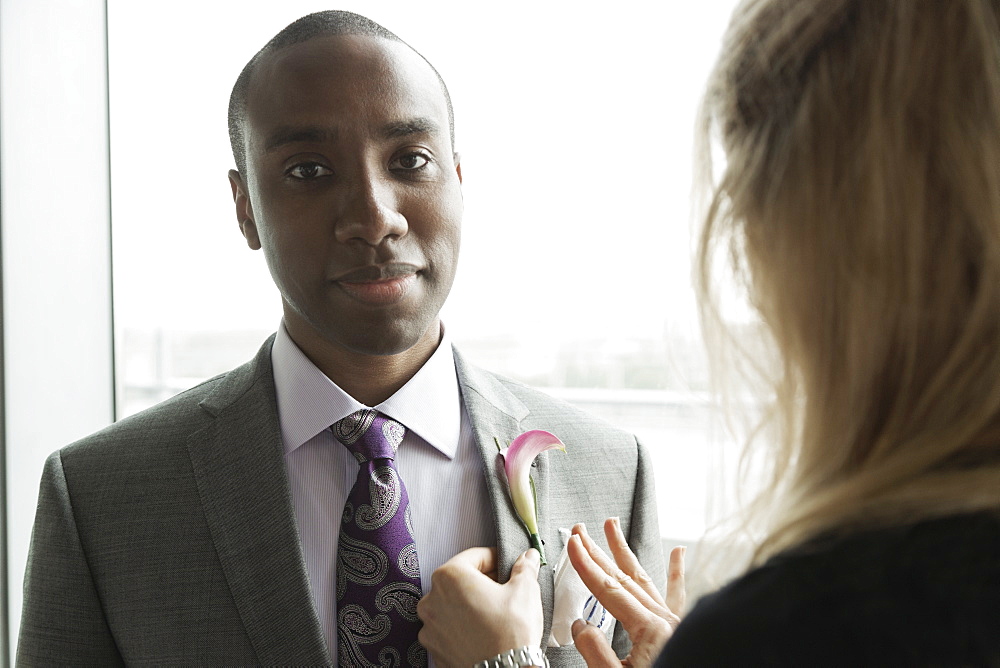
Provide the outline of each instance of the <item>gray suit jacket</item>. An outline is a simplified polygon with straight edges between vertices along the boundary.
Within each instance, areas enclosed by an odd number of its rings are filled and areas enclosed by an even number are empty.
[[[331,663],[312,600],[294,519],[277,414],[269,340],[252,361],[50,455],[44,470],[24,585],[24,603],[17,655],[17,665],[327,665]],[[596,529],[605,516],[619,515],[633,549],[663,588],[664,572],[649,460],[635,438],[546,395],[468,364],[456,353],[461,390],[480,449],[495,518],[500,578],[507,579],[514,561],[530,545],[499,474],[496,438],[503,444],[529,428],[551,430],[567,444],[567,453],[542,453],[535,472],[541,531],[552,564],[562,551],[558,529],[583,520]],[[551,623],[552,570],[543,568],[540,583],[546,614],[545,638]],[[550,649],[549,658],[556,665],[584,665],[575,648]],[[623,633],[615,631],[618,650],[628,647]]]

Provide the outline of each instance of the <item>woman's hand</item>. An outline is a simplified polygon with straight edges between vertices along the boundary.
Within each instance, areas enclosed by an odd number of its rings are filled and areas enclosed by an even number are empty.
[[[651,666],[679,623],[685,599],[684,572],[684,547],[675,547],[669,555],[667,592],[665,601],[628,546],[617,518],[605,520],[604,529],[614,560],[610,559],[590,537],[582,524],[575,525],[567,547],[570,560],[583,581],[608,612],[612,614],[629,634],[633,647],[625,660],[619,661],[603,632],[582,620],[575,620],[572,629],[574,643],[590,667],[632,666],[637,668]]]
[[[543,627],[543,616],[538,578],[540,560],[537,550],[530,549],[519,557],[512,569],[510,580],[504,586],[496,582],[496,554],[493,548],[477,547],[463,551],[433,572],[431,591],[418,602],[417,613],[424,625],[419,634],[419,640],[439,666],[468,668],[477,662],[507,651],[528,645],[540,647]]]

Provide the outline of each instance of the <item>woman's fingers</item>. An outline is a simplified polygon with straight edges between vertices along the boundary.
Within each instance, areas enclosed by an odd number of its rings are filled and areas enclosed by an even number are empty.
[[[511,575],[508,582],[508,586],[522,588],[530,592],[535,596],[540,596],[539,592],[538,577],[540,566],[540,554],[536,549],[531,548],[517,558],[512,568]]]
[[[582,537],[574,532],[567,545],[568,555],[573,566],[583,582],[609,613],[619,621],[627,631],[636,628],[641,628],[651,613],[643,603],[623,585],[621,581],[607,572],[597,563],[584,545]],[[638,586],[631,584],[638,591]]]
[[[434,571],[430,590],[417,602],[417,615],[424,624],[417,637],[439,666],[470,666],[487,656],[525,645],[540,646],[542,639],[544,619],[538,582],[539,556],[535,550],[530,550],[519,558],[513,568],[510,581],[501,586],[488,575],[496,570],[496,556],[493,548],[472,548],[460,553]]]
[[[576,619],[571,628],[574,645],[587,663],[588,668],[620,668],[622,664],[609,643],[604,633],[596,627],[587,623],[581,619]]]
[[[639,666],[651,666],[680,621],[678,616],[668,606],[631,551],[617,521],[612,519],[605,522],[605,532],[614,558],[613,562],[588,535],[583,525],[576,525],[567,547],[569,559],[586,586],[628,633],[632,641],[632,649],[622,665]],[[578,620],[573,627],[574,641],[589,666],[618,666],[606,652],[607,641],[603,638],[599,639]],[[683,548],[676,548],[671,552],[669,568],[672,587],[668,590],[667,599],[680,610],[684,602]]]
[[[465,550],[454,556],[449,562],[451,565],[467,568],[471,568],[489,576],[491,579],[496,580],[496,549],[485,547],[473,547]]]
[[[669,556],[666,601],[667,607],[678,617],[682,614],[686,600],[685,567],[684,560],[687,547],[679,546],[672,549]]]
[[[656,584],[642,567],[637,558],[628,545],[627,541],[621,528],[619,518],[614,517],[605,520],[604,527],[605,535],[617,566],[634,580],[651,599],[660,605],[665,605],[664,599],[657,588]]]
[[[637,599],[642,606],[659,614],[664,605],[663,600],[657,592],[655,599],[643,589],[642,585],[634,580],[632,576],[621,568],[593,541],[583,524],[578,524],[573,527],[573,534],[579,536],[583,545],[592,559],[606,574],[619,582],[624,589]]]

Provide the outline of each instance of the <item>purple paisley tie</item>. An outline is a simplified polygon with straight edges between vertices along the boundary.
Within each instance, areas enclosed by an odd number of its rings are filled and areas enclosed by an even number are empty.
[[[347,499],[340,529],[336,569],[337,579],[337,605],[338,661],[340,666],[427,666],[427,654],[416,638],[421,625],[416,614],[416,605],[422,594],[418,562],[413,535],[408,497],[393,460],[405,431],[403,426],[372,409],[363,409],[335,423],[332,428],[334,436],[352,452],[360,465],[358,478]]]

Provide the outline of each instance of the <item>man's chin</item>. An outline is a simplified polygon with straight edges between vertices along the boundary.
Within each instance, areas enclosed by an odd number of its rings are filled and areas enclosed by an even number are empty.
[[[328,308],[321,309],[321,318],[310,317],[308,309],[299,309],[286,303],[284,311],[285,326],[292,338],[300,347],[320,358],[332,359],[341,354],[383,357],[411,354],[416,357],[423,355],[429,356],[436,349],[441,337],[440,322],[436,312],[426,313],[431,309],[408,309],[402,308],[364,309]]]
[[[342,334],[335,337],[334,343],[356,354],[381,357],[403,355],[411,352],[417,354],[433,352],[440,340],[440,325],[436,319],[430,326],[421,330],[414,328],[408,331],[395,327],[374,327]]]

